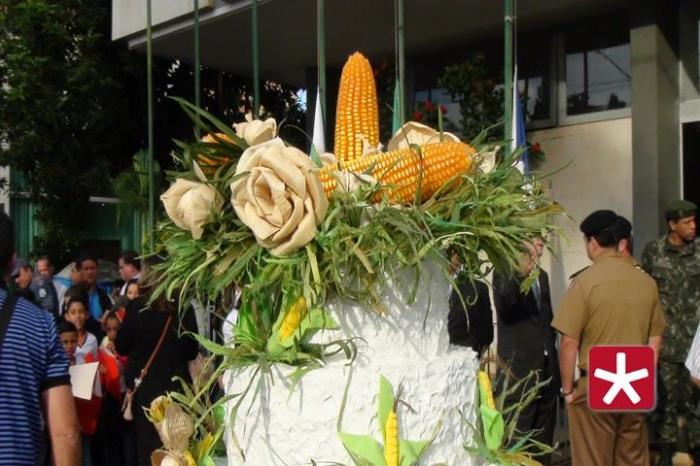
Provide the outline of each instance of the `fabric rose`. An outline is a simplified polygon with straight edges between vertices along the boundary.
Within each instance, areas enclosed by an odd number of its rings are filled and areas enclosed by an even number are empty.
[[[421,145],[446,141],[452,141],[459,142],[459,138],[452,133],[442,132],[442,139],[440,133],[434,129],[423,124],[411,121],[406,123],[397,131],[389,142],[387,148],[388,151],[394,151],[410,147],[411,144]]]
[[[178,227],[191,231],[194,239],[200,239],[203,233],[204,225],[211,221],[214,211],[220,210],[223,205],[223,200],[216,190],[207,184],[182,179],[178,179],[161,197],[167,214]]]
[[[245,115],[246,121],[241,123],[237,123],[233,125],[238,136],[245,140],[249,146],[254,146],[269,141],[275,137],[277,128],[276,126],[276,122],[273,118],[269,118],[263,121],[261,120],[253,119],[252,114],[249,113]]]
[[[231,184],[232,203],[238,216],[253,232],[258,242],[276,256],[284,256],[292,253],[312,240],[317,232],[316,226],[322,222],[326,214],[328,203],[314,164],[308,156],[296,148],[285,146],[281,139],[275,138],[269,142],[249,148],[242,154],[236,169],[236,174],[248,172],[247,176],[238,179]]]

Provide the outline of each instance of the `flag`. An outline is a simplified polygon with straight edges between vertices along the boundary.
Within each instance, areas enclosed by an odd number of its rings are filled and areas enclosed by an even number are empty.
[[[402,124],[402,114],[400,100],[400,88],[398,79],[397,78],[395,85],[393,101],[393,106],[392,129],[392,134],[396,134]]]
[[[529,174],[530,170],[528,161],[527,140],[526,135],[524,114],[519,94],[518,84],[517,63],[515,66],[513,82],[512,107],[511,132],[512,138],[510,148],[512,152],[519,148],[525,149],[521,154],[516,166],[521,173]]]
[[[322,113],[322,107],[320,95],[320,88],[317,86],[317,93],[315,105],[314,122],[311,153],[312,153],[312,159],[314,153],[319,156],[326,152],[324,128],[324,125]]]

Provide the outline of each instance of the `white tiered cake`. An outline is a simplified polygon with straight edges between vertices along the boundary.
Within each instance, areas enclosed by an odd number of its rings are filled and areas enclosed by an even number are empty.
[[[431,439],[439,425],[437,437],[421,458],[421,464],[443,464],[468,466],[476,463],[462,446],[474,435],[460,417],[460,411],[475,425],[478,362],[474,351],[449,345],[447,324],[449,285],[443,274],[432,267],[424,267],[424,278],[414,303],[408,306],[405,286],[389,288],[382,298],[389,314],[383,317],[356,303],[334,301],[327,306],[340,328],[318,336],[319,342],[358,337],[358,356],[351,370],[346,360],[330,360],[326,366],[306,373],[296,385],[286,378],[294,369],[280,364],[273,366],[272,377],[259,377],[240,407],[233,431],[226,434],[229,466],[245,464],[255,466],[290,465],[336,463],[353,464],[337,434],[337,423],[346,385],[351,377],[341,429],[345,433],[368,434],[381,441],[376,417],[379,376],[384,375],[397,390],[401,386],[401,397],[414,410],[399,406],[399,437],[413,440]],[[248,368],[226,373],[227,394],[238,394],[245,390],[256,369]],[[412,283],[412,276],[407,275],[405,283]]]

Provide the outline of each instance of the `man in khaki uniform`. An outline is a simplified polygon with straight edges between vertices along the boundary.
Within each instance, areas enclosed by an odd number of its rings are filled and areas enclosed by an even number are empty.
[[[574,278],[551,325],[562,334],[560,349],[561,394],[566,401],[570,427],[573,466],[648,466],[650,461],[644,413],[605,413],[590,411],[587,402],[588,350],[595,345],[651,345],[658,356],[665,323],[655,282],[642,271],[633,267],[629,258],[622,256],[618,251],[620,234],[617,215],[611,211],[595,211],[581,223],[588,256],[594,262],[591,266]],[[574,382],[574,371],[578,354],[581,378]]]

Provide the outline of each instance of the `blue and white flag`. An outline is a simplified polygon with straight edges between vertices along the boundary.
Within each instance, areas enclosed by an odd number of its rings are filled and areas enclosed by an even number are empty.
[[[315,105],[314,122],[312,141],[312,153],[315,151],[318,157],[326,152],[324,128],[324,124],[322,114],[322,106],[320,96],[320,88],[317,87],[317,93]]]

